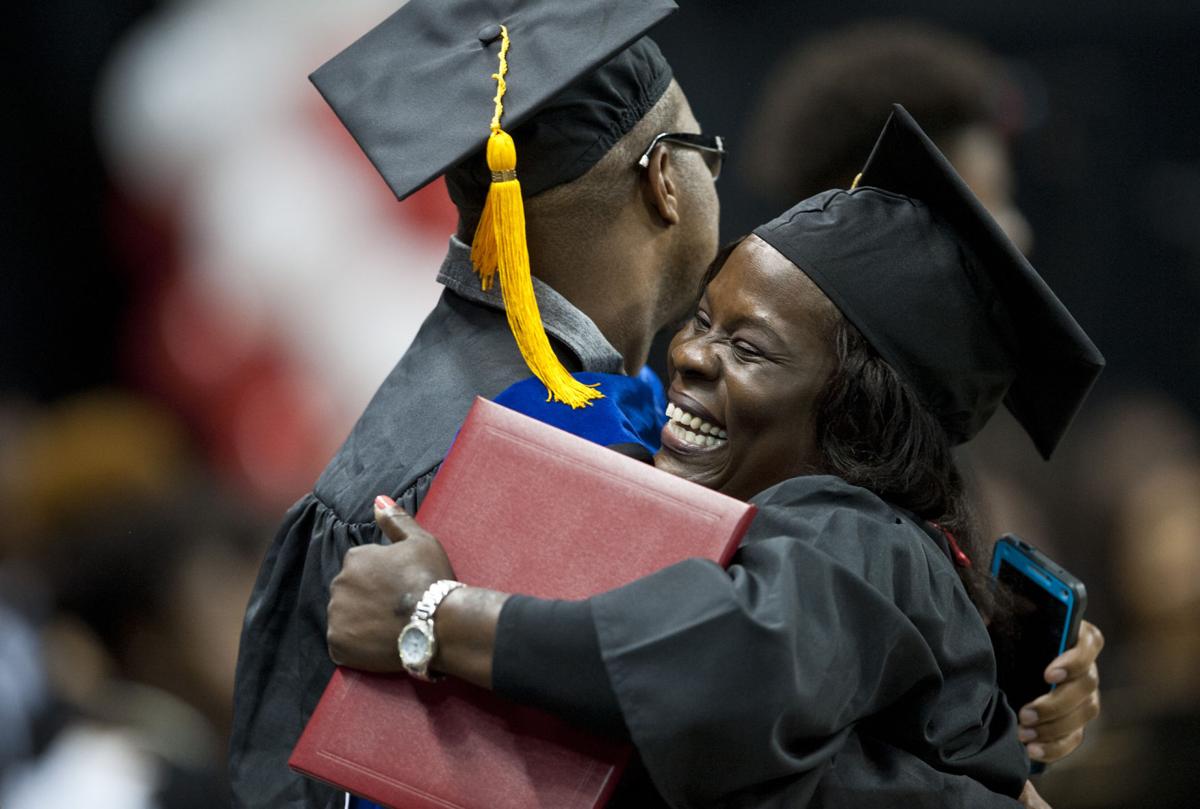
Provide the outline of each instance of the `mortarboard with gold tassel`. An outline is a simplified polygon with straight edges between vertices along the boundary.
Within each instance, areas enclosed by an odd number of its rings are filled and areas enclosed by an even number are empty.
[[[400,200],[444,173],[451,196],[458,206],[482,211],[472,245],[472,261],[486,290],[498,275],[508,322],[527,366],[548,390],[549,399],[578,408],[603,395],[597,389],[576,380],[558,360],[542,325],[534,292],[526,238],[523,194],[531,196],[584,175],[661,98],[672,78],[669,66],[645,31],[677,9],[672,0],[597,0],[566,5],[557,0],[412,0],[312,74],[312,81]],[[489,105],[494,114],[484,143],[480,118]],[[517,180],[517,145],[522,153],[521,181]],[[510,47],[515,70],[509,76]]]

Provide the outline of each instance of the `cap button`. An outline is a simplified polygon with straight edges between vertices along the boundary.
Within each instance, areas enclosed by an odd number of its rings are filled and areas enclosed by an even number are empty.
[[[501,28],[499,24],[486,24],[480,28],[477,34],[479,41],[485,46],[495,41],[501,37]]]

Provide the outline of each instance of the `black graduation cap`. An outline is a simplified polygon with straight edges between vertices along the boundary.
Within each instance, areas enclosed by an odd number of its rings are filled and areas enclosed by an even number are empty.
[[[1103,357],[1078,324],[905,109],[897,104],[852,191],[823,191],[753,232],[802,269],[917,392],[957,444],[975,436],[1003,400],[1045,458],[1049,458],[1104,366]]]
[[[542,326],[533,289],[525,236],[524,197],[581,177],[657,103],[671,82],[671,69],[645,31],[677,8],[670,0],[412,0],[311,75],[312,80],[400,200],[447,171],[449,193],[459,206],[480,211],[470,257],[486,290],[498,273],[508,321],[527,366],[547,387],[549,398],[579,408],[604,394],[574,379],[557,359]]]
[[[452,177],[451,190],[456,202],[482,201],[491,177],[482,156],[492,116],[502,24],[511,40],[502,124],[516,142],[522,184],[526,197],[581,176],[655,105],[671,81],[671,69],[654,43],[642,34],[677,9],[671,0],[411,0],[311,75],[312,81],[400,200],[471,157],[469,172]],[[462,188],[473,176],[476,188]]]

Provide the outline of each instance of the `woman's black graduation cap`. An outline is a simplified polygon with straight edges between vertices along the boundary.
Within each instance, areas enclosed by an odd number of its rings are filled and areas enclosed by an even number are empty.
[[[1003,400],[1046,459],[1050,456],[1105,364],[1100,352],[909,114],[897,104],[852,191],[826,191],[799,204],[754,232],[805,272],[917,392],[957,444],[975,436]]]
[[[550,398],[580,408],[603,394],[577,381],[559,362],[543,329],[533,289],[525,232],[524,197],[581,177],[657,103],[671,82],[670,66],[644,32],[677,8],[671,0],[412,0],[311,75],[311,79],[400,200],[445,172],[451,197],[461,207],[480,211],[470,258],[487,290],[498,272],[509,325],[530,371],[546,385]]]

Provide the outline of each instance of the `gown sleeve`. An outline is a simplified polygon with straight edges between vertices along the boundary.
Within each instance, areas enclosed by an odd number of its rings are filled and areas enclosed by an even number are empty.
[[[602,659],[589,601],[544,600],[515,594],[506,601],[499,616],[493,659],[493,691],[512,700],[544,709],[597,733],[627,740],[629,735]]]
[[[547,710],[597,733],[628,739],[629,733],[603,663],[589,601],[551,601],[516,595],[507,601],[501,613],[497,633],[492,687],[507,698]],[[856,809],[863,806],[903,806],[907,809],[1016,809],[1021,805],[1015,799],[991,791],[971,777],[942,772],[912,754],[856,731],[848,735],[817,782],[809,805],[826,809]],[[609,805],[614,809],[666,806],[650,782],[640,758],[633,759]],[[766,793],[763,800],[769,805],[774,797]]]
[[[345,794],[294,773],[287,767],[287,760],[334,670],[326,645],[326,614],[330,584],[339,571],[346,551],[355,545],[383,541],[375,522],[363,523],[345,522],[314,495],[310,493],[289,510],[262,564],[248,604],[240,645],[234,696],[234,720],[230,746],[230,771],[235,807],[272,807],[278,809],[341,809]],[[395,498],[410,513],[415,514],[433,479],[436,467]]]
[[[737,806],[807,805],[853,730],[882,739],[946,773],[972,777],[991,790],[1016,796],[1025,778],[1027,765],[1009,713],[994,685],[994,662],[985,629],[953,571],[920,530],[871,494],[831,478],[809,477],[786,482],[756,498],[761,512],[728,572],[707,561],[689,560],[591,600],[601,652],[625,722],[657,789],[672,806],[724,805]]]

